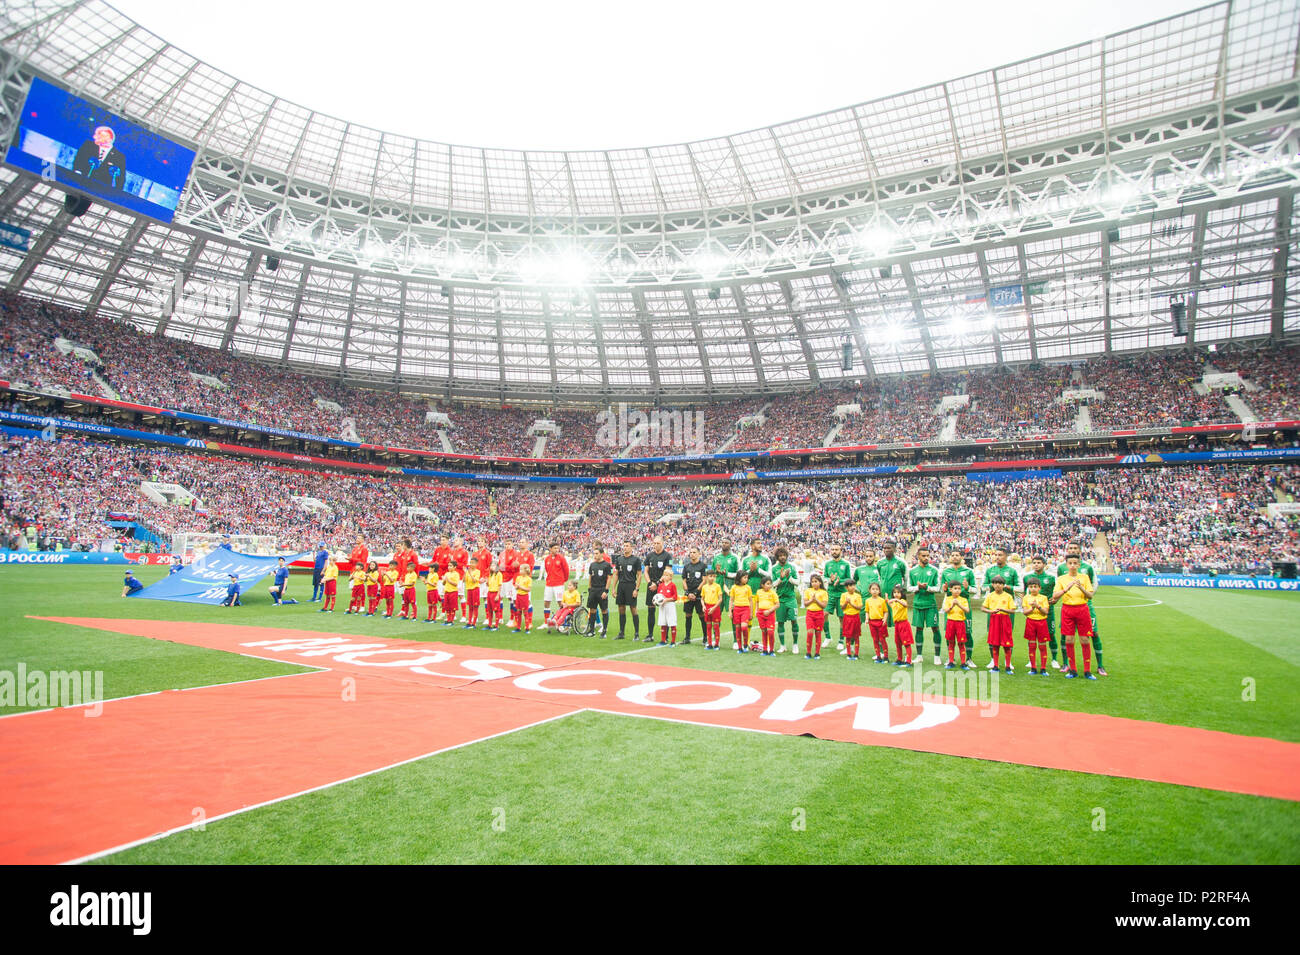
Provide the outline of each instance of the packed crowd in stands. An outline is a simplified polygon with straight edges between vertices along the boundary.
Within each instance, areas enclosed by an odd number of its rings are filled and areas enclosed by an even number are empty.
[[[443,534],[486,539],[493,548],[519,538],[540,545],[555,539],[571,554],[587,554],[597,540],[609,548],[629,539],[639,551],[661,534],[680,555],[693,546],[709,552],[728,537],[741,549],[750,539],[820,552],[837,541],[853,552],[894,539],[902,551],[922,542],[944,553],[954,545],[978,561],[997,543],[1026,558],[1035,551],[1058,552],[1066,539],[1082,539],[1087,555],[1095,535],[1104,531],[1115,566],[1130,570],[1169,565],[1268,572],[1273,560],[1294,559],[1297,546],[1297,517],[1269,518],[1263,508],[1277,496],[1300,492],[1300,468],[1254,465],[1071,472],[1060,478],[991,483],[916,474],[874,479],[611,488],[483,488],[271,466],[231,458],[76,440],[49,441],[12,437],[3,446],[3,527],[8,539],[93,549],[120,532],[108,527],[109,514],[125,514],[167,543],[178,531],[270,535],[287,551],[306,551],[323,539],[333,550],[347,550],[358,533],[382,552],[408,533],[424,547]],[[187,504],[156,504],[140,490],[146,480],[180,485],[195,498]],[[1072,509],[1079,504],[1114,505],[1121,517],[1077,517]],[[917,509],[943,508],[942,517],[916,517]]]
[[[1256,386],[1258,390],[1247,390],[1242,398],[1261,421],[1300,420],[1300,389],[1297,382],[1297,364],[1300,360],[1300,346],[1275,346],[1263,349],[1221,349],[1213,357],[1213,365],[1222,372],[1236,372],[1246,381]]]
[[[1093,430],[1236,421],[1219,392],[1198,396],[1192,388],[1209,363],[1223,371],[1236,371],[1259,388],[1242,395],[1262,419],[1300,418],[1300,348],[1279,346],[1263,349],[1225,346],[1213,355],[1194,349],[1098,356],[1072,365],[1043,365],[891,378],[774,397],[753,396],[703,406],[705,449],[712,452],[734,434],[731,451],[820,447],[836,424],[833,411],[840,405],[857,404],[863,412],[847,416],[833,438],[834,447],[935,440],[946,421],[935,409],[945,395],[968,393],[972,404],[956,418],[958,437],[1007,438],[1074,429],[1076,405],[1054,401],[1073,375],[1106,395],[1089,406]],[[387,391],[349,388],[331,379],[282,371],[235,354],[143,332],[127,324],[86,318],[76,310],[0,292],[0,378],[37,387],[108,396],[109,388],[124,400],[329,437],[346,436],[345,420],[355,423],[356,437],[367,443],[442,451],[438,428],[425,420],[431,403]],[[547,440],[546,456],[612,457],[623,451],[602,440],[595,410],[555,408],[551,411],[479,405],[454,405],[443,408],[453,423],[449,436],[456,452],[530,458],[535,442],[528,429],[539,416],[560,422],[563,433]],[[94,367],[55,346],[58,338],[93,351],[100,362]],[[764,423],[738,429],[739,420],[766,407]],[[666,449],[662,443],[632,449],[635,456]]]
[[[453,426],[450,437],[454,449],[459,452],[506,457],[531,457],[535,439],[527,433],[534,421],[544,416],[535,411],[518,408],[496,408],[480,405],[464,405],[444,409]]]
[[[1216,570],[1236,569],[1267,573],[1273,560],[1296,557],[1298,530],[1293,518],[1269,519],[1265,506],[1276,501],[1274,488],[1295,489],[1300,470],[1294,467],[1237,468],[1205,467],[1176,469],[1169,468],[1115,471],[1098,491],[1098,502],[1112,504],[1122,512],[1116,530],[1108,535],[1111,555],[1117,569],[1142,571],[1152,568]]]
[[[1072,508],[1087,501],[1093,480],[1105,480],[1105,472],[1068,472],[1060,478],[991,483],[954,478],[943,493],[941,505],[946,514],[921,521],[920,534],[925,544],[943,554],[954,548],[984,557],[984,551],[992,544],[1002,543],[1012,554],[1054,553],[1059,541],[1079,539],[1088,555],[1092,539],[1102,524],[1098,519],[1076,517]]]
[[[1013,438],[1030,434],[1062,433],[1075,430],[1076,407],[1056,400],[1070,381],[1072,372],[1067,365],[1031,365],[1015,368],[1001,368],[971,372],[966,379],[966,393],[970,398],[970,405],[959,414],[957,432],[958,436],[984,438]]]
[[[937,438],[945,419],[936,412],[941,399],[956,392],[956,379],[950,376],[926,375],[922,377],[880,380],[860,395],[861,414],[847,416],[832,443],[837,446],[889,443],[903,441],[929,441]]]
[[[351,418],[362,441],[436,449],[436,433],[425,421],[428,404],[389,392],[349,389],[327,379],[283,372],[222,351],[146,333],[123,323],[89,319],[73,310],[7,293],[0,295],[0,317],[4,325],[0,358],[0,378],[40,386],[57,386],[70,391],[111,397],[92,378],[92,367],[70,355],[61,354],[54,341],[59,337],[96,353],[100,378],[125,401],[329,437],[343,437],[343,419]]]
[[[1192,384],[1201,380],[1207,356],[1203,352],[1181,349],[1174,351],[1100,356],[1089,360],[1084,367],[1085,386],[1105,393],[1102,400],[1088,403],[1093,430],[1107,430],[1137,426],[1160,427],[1238,421],[1219,393],[1200,396],[1193,391]]]

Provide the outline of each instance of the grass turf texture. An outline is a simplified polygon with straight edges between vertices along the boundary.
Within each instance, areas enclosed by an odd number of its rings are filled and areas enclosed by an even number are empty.
[[[581,714],[221,821],[110,857],[119,862],[303,861],[863,861],[1300,862],[1300,806],[1283,801],[949,757],[594,714]],[[227,622],[599,657],[647,647],[637,661],[887,688],[895,668],[847,661],[832,651],[813,663],[789,654],[772,658],[701,650],[698,625],[692,646],[669,648],[544,633],[512,634],[315,612],[317,604],[275,608],[261,586],[237,609],[120,598],[121,568],[8,566],[0,570],[0,669],[103,669],[106,697],[299,672],[297,666],[26,619],[26,614]],[[1300,741],[1299,621],[1294,595],[1106,589],[1097,602],[1110,677],[1094,683],[1024,677],[1024,643],[1017,645],[1018,674],[1000,679],[1000,701],[1100,713]],[[898,828],[891,806],[962,805],[963,828],[991,838],[965,841]],[[976,629],[976,661],[988,658],[982,619]],[[790,828],[795,807],[809,811],[805,831]],[[1092,830],[1094,807],[1107,810],[1107,830]],[[643,820],[622,806],[663,806]],[[144,583],[164,576],[164,568],[140,568]],[[496,807],[505,809],[503,833],[490,827]],[[295,575],[290,589],[305,600],[306,580]],[[1255,701],[1243,701],[1244,679],[1254,680]]]

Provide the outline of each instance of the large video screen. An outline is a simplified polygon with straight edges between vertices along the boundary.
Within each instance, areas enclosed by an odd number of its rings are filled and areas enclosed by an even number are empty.
[[[93,198],[166,222],[172,221],[196,153],[36,77],[25,102],[16,134],[5,155],[6,162]]]

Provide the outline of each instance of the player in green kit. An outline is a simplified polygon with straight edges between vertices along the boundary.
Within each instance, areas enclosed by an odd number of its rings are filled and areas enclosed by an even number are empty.
[[[856,590],[861,595],[870,595],[870,583],[880,583],[880,574],[877,559],[873,548],[869,547],[864,550],[863,563],[854,570],[852,576]],[[848,653],[846,649],[841,649],[841,655]]]
[[[945,594],[949,592],[952,583],[961,583],[961,596],[970,603],[973,591],[976,586],[976,578],[973,570],[965,564],[963,553],[955,549],[949,555],[949,566],[944,569],[941,575],[941,585]],[[967,613],[965,623],[967,659],[970,660],[970,656],[973,651],[973,627],[971,621],[973,613]],[[936,653],[935,662],[937,666],[942,663],[941,656]]]
[[[725,618],[729,602],[729,592],[731,587],[735,582],[735,577],[739,569],[739,559],[732,551],[732,543],[728,540],[723,540],[721,547],[721,552],[712,560],[712,567],[716,575],[716,582],[722,589],[722,597],[721,610]]]
[[[1026,594],[1030,581],[1039,581],[1040,589],[1040,594],[1051,594],[1055,586],[1055,576],[1046,569],[1044,556],[1036,555],[1031,560],[1029,570],[1024,574],[1023,581]],[[1046,619],[1049,637],[1049,648],[1053,667],[1060,668],[1057,659],[1057,647],[1054,605],[1049,604]],[[1066,655],[1062,644],[1061,657]]]
[[[894,587],[902,585],[906,591],[908,569],[905,561],[895,555],[896,547],[894,541],[888,541],[883,546],[884,557],[875,564],[879,574],[882,594],[892,594]],[[892,614],[887,614],[886,619],[887,627],[893,627]]]
[[[917,646],[916,652],[918,659],[923,656],[925,629],[927,625],[932,631],[936,660],[940,652],[940,638],[938,608],[935,596],[941,582],[938,569],[930,564],[930,553],[928,547],[921,547],[917,553],[918,564],[909,571],[907,591],[913,594],[911,624]]]
[[[1008,551],[1006,547],[1000,546],[995,549],[995,562],[985,570],[982,588],[984,595],[994,591],[992,582],[995,577],[1001,577],[1004,582],[1006,591],[1013,594],[1020,589],[1020,579],[1018,570],[1008,563]],[[996,669],[996,661],[992,658],[986,668],[991,669]]]
[[[1088,600],[1088,608],[1092,626],[1092,647],[1097,663],[1097,676],[1108,676],[1102,661],[1102,643],[1099,635],[1098,624],[1092,600]],[[1066,559],[1073,557],[1078,557],[1080,561],[1079,572],[1086,575],[1095,591],[1098,585],[1095,572],[1092,566],[1082,560],[1081,551],[1081,546],[1076,540],[1067,545]],[[1067,564],[1063,562],[1058,565],[1056,573],[1058,577],[1067,572]]]
[[[796,567],[790,563],[788,549],[782,545],[775,549],[776,562],[771,566],[771,576],[779,601],[775,617],[777,633],[780,643],[777,653],[785,653],[785,622],[789,623],[792,636],[792,649],[797,652],[799,645],[799,633],[798,618],[799,606],[798,573]]]
[[[827,617],[834,615],[841,618],[841,632],[842,630],[842,609],[840,605],[840,597],[844,591],[844,586],[852,574],[851,565],[842,557],[842,547],[838,544],[831,547],[830,558],[822,569],[828,595]],[[836,649],[836,644],[827,626],[827,648],[832,650]]]

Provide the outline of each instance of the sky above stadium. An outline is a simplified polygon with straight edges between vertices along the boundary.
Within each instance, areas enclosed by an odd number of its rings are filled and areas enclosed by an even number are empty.
[[[899,3],[756,0],[743,2],[577,0],[413,5],[392,0],[313,4],[228,0],[215,17],[211,7],[165,0],[110,0],[119,10],[177,47],[253,85],[313,109],[387,131],[465,145],[536,149],[624,148],[694,140],[764,126],[919,87],[1093,39],[1193,8],[1194,0],[1088,0],[1045,7],[1041,0],[989,0],[983,3],[921,0]]]

